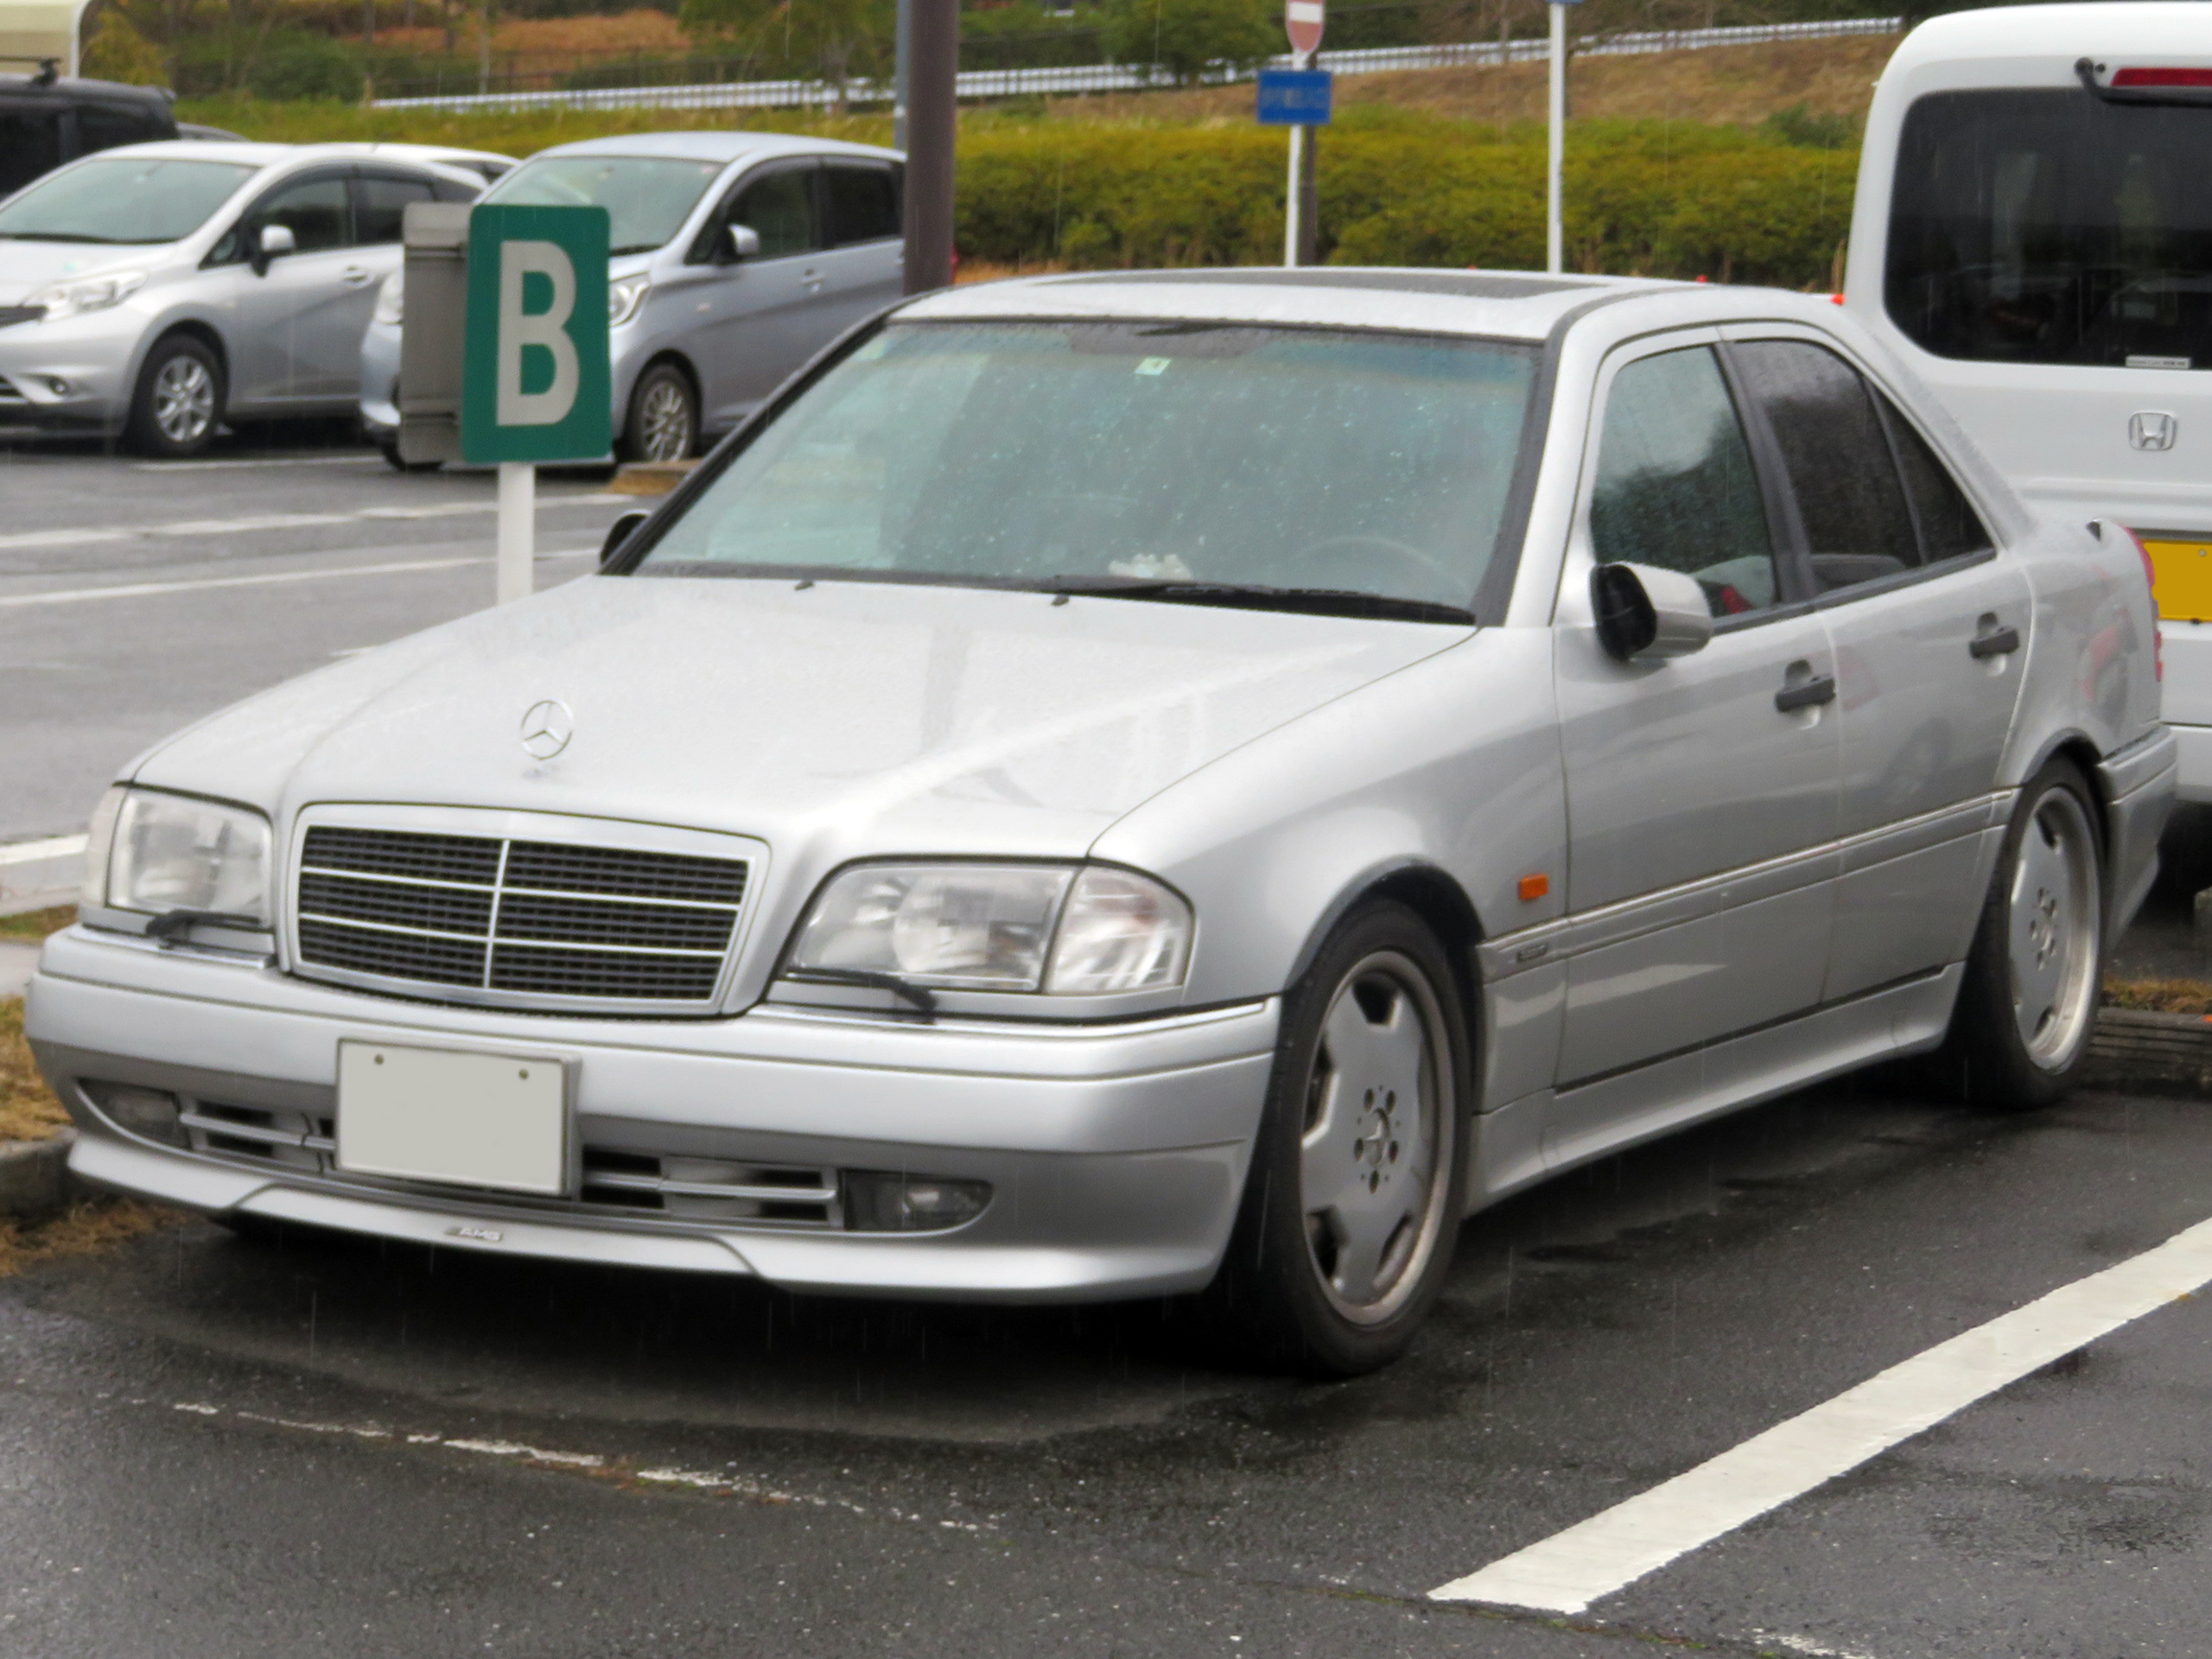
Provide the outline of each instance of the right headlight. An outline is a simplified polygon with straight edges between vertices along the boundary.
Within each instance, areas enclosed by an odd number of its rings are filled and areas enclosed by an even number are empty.
[[[1185,977],[1194,927],[1190,905],[1164,885],[1134,872],[1100,866],[889,862],[856,866],[835,877],[820,893],[799,931],[785,972],[800,980],[858,974],[888,975],[909,984],[942,988],[1095,995],[1173,988]]]
[[[268,819],[248,809],[160,791],[118,788],[104,797],[89,831],[84,903],[156,914],[181,910],[226,914],[268,925],[271,836]]]
[[[608,321],[610,327],[624,324],[634,316],[650,289],[650,278],[644,274],[609,281],[608,287]]]

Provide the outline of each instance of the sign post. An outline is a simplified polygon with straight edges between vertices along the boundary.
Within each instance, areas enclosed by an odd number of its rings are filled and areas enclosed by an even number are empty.
[[[1547,180],[1547,270],[1553,275],[1563,271],[1563,159],[1567,105],[1567,8],[1580,0],[1547,0],[1549,22],[1548,71],[1548,145]]]
[[[1287,0],[1284,20],[1294,64],[1291,70],[1262,70],[1259,75],[1258,118],[1262,124],[1290,126],[1284,265],[1296,268],[1308,257],[1313,242],[1313,128],[1330,121],[1332,96],[1330,74],[1310,67],[1323,37],[1325,22],[1325,0]]]
[[[535,473],[537,462],[596,460],[611,448],[611,397],[607,314],[608,215],[603,207],[486,206],[472,208],[468,224],[466,329],[460,411],[461,448],[465,461],[499,466],[496,597],[502,603],[529,596],[533,584]]]

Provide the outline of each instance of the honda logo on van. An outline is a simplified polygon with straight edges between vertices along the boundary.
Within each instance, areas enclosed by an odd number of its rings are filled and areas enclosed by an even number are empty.
[[[2177,433],[2177,419],[2173,414],[2161,411],[2139,411],[2131,416],[2128,425],[2129,442],[2134,449],[2145,451],[2167,451],[2173,447]]]

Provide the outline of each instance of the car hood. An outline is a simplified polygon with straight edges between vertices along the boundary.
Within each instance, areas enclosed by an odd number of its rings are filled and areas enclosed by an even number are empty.
[[[786,875],[868,854],[915,852],[1077,856],[1116,818],[1230,750],[1332,699],[1468,638],[1469,628],[990,590],[788,580],[587,578],[527,602],[479,613],[276,688],[188,729],[141,762],[137,781],[254,803],[283,820],[308,804],[378,802],[524,809],[744,833],[768,841]],[[543,699],[565,705],[575,734],[556,757],[536,760],[521,746],[524,715]]]
[[[25,241],[0,238],[0,305],[17,305],[36,290],[61,279],[94,275],[114,267],[144,268],[163,257],[170,244],[123,247],[102,244]]]

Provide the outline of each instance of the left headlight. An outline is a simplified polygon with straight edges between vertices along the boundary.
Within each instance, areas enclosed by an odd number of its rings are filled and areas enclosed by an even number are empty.
[[[639,275],[611,281],[608,285],[608,321],[611,327],[626,322],[637,313],[651,288],[650,277]]]
[[[54,283],[28,296],[27,304],[44,308],[44,321],[55,321],[111,307],[122,302],[144,283],[149,274],[143,270],[127,270]]]
[[[1173,988],[1185,978],[1193,931],[1191,906],[1165,885],[1134,872],[1103,866],[882,863],[853,867],[827,884],[799,930],[785,972],[794,979],[858,973],[890,975],[909,984],[942,988],[1095,995]]]
[[[253,810],[192,798],[136,789],[110,793],[121,798],[111,811],[105,799],[99,817],[108,819],[111,848],[105,861],[103,902],[114,908],[156,913],[184,910],[236,915],[267,926],[271,837],[268,819]],[[87,897],[99,886],[102,871],[87,868]]]

